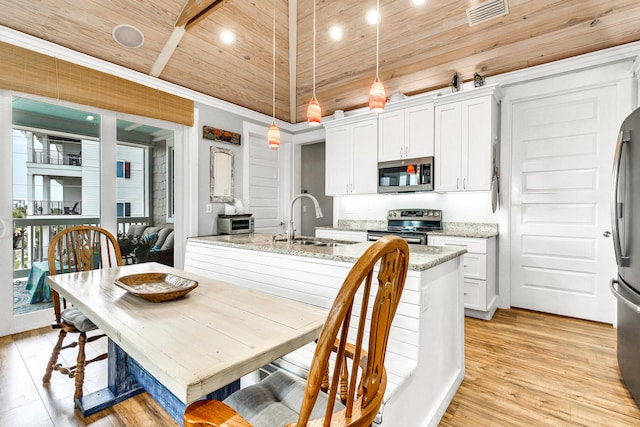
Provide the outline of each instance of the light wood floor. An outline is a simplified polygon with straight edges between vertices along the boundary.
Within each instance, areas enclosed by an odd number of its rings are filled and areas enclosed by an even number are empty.
[[[490,322],[466,318],[466,371],[465,380],[440,424],[445,427],[554,426],[640,426],[640,412],[619,379],[616,357],[616,333],[612,326],[515,309],[498,311]],[[0,426],[92,426],[101,427],[178,426],[146,392],[83,420],[74,410],[72,402],[73,381],[55,372],[49,387],[41,385],[42,373],[57,334],[48,328],[37,330],[0,338]],[[99,362],[88,366],[85,393],[104,388],[106,382],[105,362]],[[93,343],[88,356],[102,352],[104,344]]]
[[[465,320],[466,345],[465,354],[466,371],[464,381],[440,424],[445,427],[554,426],[605,426],[609,427],[640,426],[640,412],[619,378],[616,355],[616,330],[610,325],[521,310],[499,310],[490,322],[469,318]]]

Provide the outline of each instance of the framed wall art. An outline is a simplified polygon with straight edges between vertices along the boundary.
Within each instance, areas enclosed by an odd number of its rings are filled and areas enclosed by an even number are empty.
[[[231,144],[236,145],[241,145],[241,134],[207,126],[203,126],[203,138]]]

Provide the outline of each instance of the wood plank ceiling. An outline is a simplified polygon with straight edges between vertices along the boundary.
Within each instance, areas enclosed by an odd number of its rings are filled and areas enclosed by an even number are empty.
[[[276,12],[276,117],[289,122],[303,122],[312,87],[312,18],[313,0],[269,0],[111,0],[48,0],[32,1],[0,0],[0,25],[37,37],[145,74],[156,75],[162,79],[268,115],[272,115],[272,16]],[[400,92],[410,95],[448,86],[455,71],[467,82],[477,72],[486,77],[640,40],[640,2],[636,0],[507,0],[509,14],[472,26],[467,22],[466,9],[479,4],[483,0],[428,0],[423,6],[413,6],[409,0],[380,0],[380,78],[389,94]],[[316,94],[326,116],[338,109],[349,110],[366,105],[368,92],[375,75],[376,26],[366,23],[365,13],[376,6],[375,0],[317,0]],[[130,24],[141,30],[145,39],[141,48],[131,49],[117,44],[112,37],[112,29],[119,24]],[[340,41],[332,41],[327,33],[332,25],[342,25],[345,37]],[[232,30],[237,38],[232,45],[224,45],[218,37],[222,29]],[[295,64],[289,64],[290,46],[295,46]],[[289,20],[290,10],[298,14],[295,20]],[[290,107],[292,94],[295,99],[293,112]]]

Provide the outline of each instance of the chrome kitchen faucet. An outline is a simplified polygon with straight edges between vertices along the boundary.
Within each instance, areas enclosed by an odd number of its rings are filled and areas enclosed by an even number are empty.
[[[306,193],[302,193],[292,198],[290,203],[289,210],[289,227],[286,232],[287,240],[288,244],[294,241],[294,227],[293,208],[295,201],[303,197],[308,197],[313,201],[315,208],[316,214],[316,218],[320,218],[324,216],[316,198],[310,194]]]

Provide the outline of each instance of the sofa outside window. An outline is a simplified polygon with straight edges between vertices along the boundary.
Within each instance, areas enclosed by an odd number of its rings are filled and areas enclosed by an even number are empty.
[[[123,259],[127,263],[156,262],[171,266],[174,266],[174,235],[173,228],[166,226],[151,226],[144,224],[132,224],[125,234],[121,234],[118,239]]]

